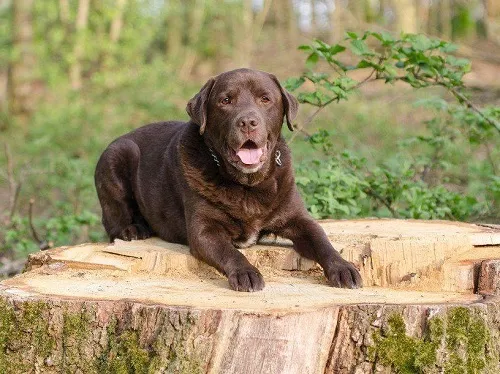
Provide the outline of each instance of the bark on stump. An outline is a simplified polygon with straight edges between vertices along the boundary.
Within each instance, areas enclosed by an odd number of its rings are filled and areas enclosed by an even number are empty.
[[[310,373],[382,373],[399,372],[500,373],[500,300],[498,294],[498,261],[500,257],[500,232],[498,228],[440,221],[359,220],[320,222],[343,257],[359,265],[366,287],[359,290],[334,289],[327,285],[317,265],[296,255],[285,240],[266,238],[263,243],[243,252],[262,272],[266,280],[264,292],[240,293],[229,290],[226,278],[190,256],[187,247],[163,242],[155,238],[144,241],[91,244],[59,248],[30,256],[26,273],[1,282],[0,291],[0,373]]]

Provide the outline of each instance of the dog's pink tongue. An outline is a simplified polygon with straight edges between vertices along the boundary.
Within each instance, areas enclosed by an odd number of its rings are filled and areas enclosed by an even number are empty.
[[[237,155],[244,164],[248,165],[257,164],[260,160],[261,155],[262,157],[263,152],[262,148],[255,149],[241,148],[237,153]]]

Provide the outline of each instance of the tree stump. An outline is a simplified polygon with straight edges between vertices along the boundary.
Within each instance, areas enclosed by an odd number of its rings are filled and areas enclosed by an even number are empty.
[[[277,238],[265,238],[260,244],[242,251],[263,273],[267,284],[262,292],[242,293],[230,290],[226,279],[213,269],[190,256],[188,248],[153,238],[143,241],[90,244],[53,249],[30,256],[25,273],[0,283],[0,373],[301,373],[441,373],[500,373],[500,309],[499,288],[500,228],[440,221],[384,220],[369,219],[352,221],[321,221],[322,226],[337,249],[360,269],[366,287],[357,290],[337,289],[328,286],[320,268],[314,263],[298,256],[287,241]]]

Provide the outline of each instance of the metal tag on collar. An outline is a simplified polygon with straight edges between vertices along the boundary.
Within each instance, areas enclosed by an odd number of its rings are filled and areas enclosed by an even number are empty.
[[[280,156],[281,158],[281,152],[278,150],[276,150],[275,155],[275,161],[277,165],[281,167],[282,166],[282,162]]]
[[[216,155],[213,151],[211,147],[209,147],[209,151],[214,161],[218,167],[220,167],[220,163]]]

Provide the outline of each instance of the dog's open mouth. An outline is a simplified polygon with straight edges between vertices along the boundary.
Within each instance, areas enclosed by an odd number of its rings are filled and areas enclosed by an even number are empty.
[[[254,165],[259,163],[262,156],[264,152],[264,148],[259,148],[256,143],[251,140],[247,140],[236,152],[236,154],[242,163],[246,165]]]

